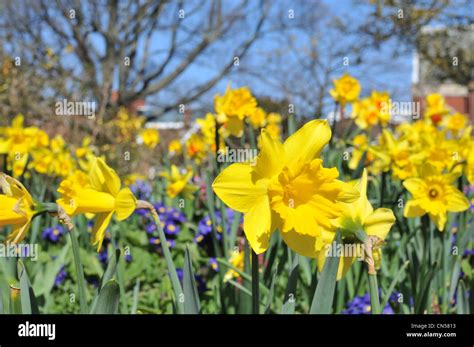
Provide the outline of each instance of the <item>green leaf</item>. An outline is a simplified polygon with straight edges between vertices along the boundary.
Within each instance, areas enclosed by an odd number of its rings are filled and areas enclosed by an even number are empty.
[[[141,280],[137,279],[136,284],[133,291],[133,299],[131,311],[131,314],[136,314],[138,305],[140,288],[140,281]]]
[[[75,266],[77,278],[77,281],[80,305],[80,312],[85,315],[88,311],[86,299],[87,288],[85,282],[84,271],[81,260],[79,243],[77,238],[74,232],[74,229],[70,230],[69,229],[69,233],[72,246]]]
[[[456,306],[458,315],[459,314],[468,314],[470,313],[469,302],[469,296],[463,281],[462,279],[459,283],[457,291],[457,302]]]
[[[294,314],[296,302],[296,292],[298,279],[299,261],[299,256],[300,255],[296,254],[293,261],[291,263],[291,267],[290,269],[288,282],[285,293],[284,302],[282,309],[282,314]]]
[[[94,313],[97,314],[114,314],[118,313],[119,302],[120,298],[120,289],[118,284],[115,280],[111,280],[106,283],[100,291]]]
[[[248,274],[243,271],[237,267],[231,264],[225,260],[221,258],[216,258],[216,260],[219,264],[224,266],[229,269],[231,269],[238,273],[243,279],[247,281],[251,281],[251,275]],[[262,292],[264,294],[268,294],[269,290],[261,281],[260,284],[259,288]],[[248,289],[250,293],[251,293],[251,289]]]
[[[276,265],[273,269],[272,278],[270,286],[269,291],[267,298],[267,303],[265,309],[265,314],[269,314],[270,312],[271,304],[273,300],[274,291],[277,274],[278,264],[276,264]]]
[[[21,289],[15,286],[11,285],[10,286],[10,313],[13,314],[20,314],[22,313],[21,302],[21,297],[20,299],[21,293]]]
[[[233,280],[228,280],[227,283],[228,283],[235,287],[241,291],[249,297],[251,298],[252,296],[252,292],[248,289],[243,286],[239,283]]]
[[[60,271],[62,267],[66,262],[66,258],[70,249],[70,243],[66,243],[62,249],[57,257],[53,260],[47,263],[45,267],[38,271],[34,277],[33,284],[34,289],[35,287],[36,294],[38,297],[45,294],[50,293],[54,286],[56,277]]]
[[[426,309],[428,310],[431,286],[433,277],[434,277],[436,266],[435,262],[426,272],[422,271],[421,276],[422,280],[420,284],[420,289],[415,298],[415,314],[424,314]]]
[[[39,311],[35,295],[30,283],[25,267],[23,266],[20,276],[20,292],[22,312],[24,314],[39,314]]]
[[[192,267],[191,260],[188,247],[186,247],[184,268],[183,269],[183,280],[184,302],[184,313],[189,314],[198,314],[200,310],[200,304],[198,292]]]
[[[310,314],[330,314],[332,311],[332,307],[339,263],[339,255],[326,258],[322,272],[319,279],[310,309]],[[339,229],[336,234],[335,242],[334,246],[341,244],[341,234]]]
[[[386,306],[393,291],[396,285],[399,281],[402,276],[405,272],[405,270],[409,263],[409,261],[406,261],[402,266],[396,275],[393,279],[383,298],[382,302],[380,306],[382,309]]]
[[[105,284],[115,277],[117,266],[120,256],[121,252],[120,249],[116,249],[114,254],[109,257],[106,269],[104,272],[103,276],[102,276],[99,288],[101,288],[102,289]]]

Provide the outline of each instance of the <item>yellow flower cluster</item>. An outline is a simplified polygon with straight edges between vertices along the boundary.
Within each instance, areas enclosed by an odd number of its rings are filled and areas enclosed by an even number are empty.
[[[390,109],[390,95],[386,92],[372,91],[370,96],[360,99],[359,98],[361,87],[357,79],[345,73],[342,77],[333,81],[334,87],[329,93],[337,103],[341,105],[341,112],[345,112],[344,108],[346,104],[352,104],[352,111],[351,116],[354,120],[357,126],[361,129],[369,129],[377,125],[384,127],[386,127],[391,118]]]
[[[393,179],[404,181],[404,185],[414,198],[405,207],[405,217],[417,217],[427,213],[440,231],[444,230],[448,211],[457,212],[466,210],[469,206],[468,201],[460,191],[455,188],[456,179],[464,173],[469,183],[474,184],[474,141],[471,135],[472,127],[468,125],[467,117],[458,113],[450,114],[446,107],[444,99],[438,94],[428,95],[426,102],[427,106],[424,117],[411,123],[406,122],[399,125],[393,131],[388,128],[383,129],[375,144],[370,144],[365,133],[355,136],[352,142],[354,149],[349,165],[350,169],[356,169],[365,152],[365,165],[372,174],[377,174],[390,171]]]

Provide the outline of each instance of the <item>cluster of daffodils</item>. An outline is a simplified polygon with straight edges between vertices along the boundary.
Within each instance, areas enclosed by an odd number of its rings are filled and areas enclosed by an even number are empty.
[[[355,123],[362,131],[351,140],[353,151],[348,166],[355,171],[361,161],[371,174],[390,173],[393,179],[403,181],[403,185],[413,198],[405,205],[404,216],[410,218],[428,215],[435,224],[438,230],[443,231],[447,220],[447,212],[461,212],[469,209],[469,202],[461,191],[456,188],[459,177],[464,174],[469,184],[474,184],[474,141],[471,134],[472,129],[465,115],[451,112],[442,96],[438,94],[427,95],[425,102],[426,107],[423,117],[412,122],[404,122],[392,130],[387,126],[391,116],[387,109],[389,102],[388,94],[375,91],[368,97],[358,101],[359,84],[355,78],[346,75],[334,81],[335,87],[331,92],[334,100],[342,105],[352,103],[352,113]],[[376,125],[380,125],[381,131],[375,142],[370,141],[371,129]]]
[[[333,81],[334,85],[334,88],[330,90],[330,94],[333,98],[342,108],[341,112],[343,113],[347,105],[351,105],[352,109],[351,116],[360,129],[370,129],[377,125],[384,127],[386,127],[391,118],[390,110],[388,106],[390,97],[387,92],[374,91],[367,97],[360,99],[361,86],[357,79],[345,73],[341,78]]]
[[[98,150],[92,143],[91,137],[84,137],[81,146],[73,146],[68,144],[60,134],[50,138],[45,131],[33,126],[25,126],[24,116],[20,114],[14,118],[10,126],[0,128],[0,157],[5,164],[5,170],[14,177],[31,176],[31,171],[51,177],[65,178],[72,174],[78,169],[88,171]],[[151,149],[155,148],[159,142],[159,132],[155,129],[143,129],[138,132],[137,142]],[[128,114],[121,110],[114,122],[123,131],[116,141],[122,141],[129,135],[130,125],[142,124],[143,120],[136,124],[132,122],[128,123]]]
[[[283,143],[272,138],[266,131],[262,131],[261,140],[261,151],[254,166],[248,163],[234,163],[222,171],[215,180],[212,187],[221,200],[233,209],[244,214],[243,229],[251,247],[258,254],[267,250],[272,233],[278,230],[286,244],[297,253],[309,257],[322,259],[317,263],[322,267],[326,256],[339,228],[342,232],[344,242],[354,242],[357,238],[357,233],[363,231],[368,235],[377,236],[381,241],[385,238],[395,220],[393,212],[387,209],[378,209],[374,211],[366,196],[367,184],[366,172],[359,181],[347,183],[338,179],[339,173],[336,168],[324,168],[321,152],[330,139],[331,131],[327,122],[323,120],[313,120],[306,124]],[[340,262],[339,279],[354,259],[350,258]]]
[[[145,121],[145,117],[139,116],[132,113],[124,107],[121,107],[114,118],[107,123],[106,122],[105,128],[107,131],[115,136],[115,140],[118,144],[133,143],[135,142],[148,148],[153,149],[160,143],[160,138],[158,130],[151,128],[144,128]]]
[[[217,150],[224,151],[226,146],[226,140],[230,138],[240,138],[244,136],[247,124],[253,132],[260,129],[265,129],[270,136],[275,140],[280,139],[281,133],[281,125],[282,119],[280,114],[272,112],[268,113],[262,108],[258,106],[256,99],[248,88],[244,87],[233,89],[229,86],[223,95],[217,94],[214,98],[214,113],[207,113],[205,117],[196,119],[196,127],[198,131],[194,133],[184,140],[185,153],[185,157],[190,158],[200,164],[210,153],[215,153]],[[169,143],[168,150],[171,155],[180,155],[183,151],[180,140],[174,139]]]

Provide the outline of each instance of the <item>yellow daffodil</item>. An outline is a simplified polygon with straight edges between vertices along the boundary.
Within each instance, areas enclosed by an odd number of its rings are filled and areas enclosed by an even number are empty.
[[[347,103],[355,102],[358,98],[360,93],[361,87],[357,79],[347,74],[342,75],[339,79],[333,80],[334,88],[329,92],[332,97],[337,102],[344,106]]]
[[[138,132],[142,129],[145,121],[145,117],[138,116],[131,114],[125,107],[121,107],[118,112],[116,117],[106,125],[112,127],[113,131],[118,132],[117,137],[117,142],[122,143],[131,142],[135,137]]]
[[[24,186],[20,182],[9,176],[2,173],[0,173],[0,187],[3,194],[0,194],[0,227],[11,226],[12,230],[7,238],[7,242],[17,243],[22,241],[25,237],[29,229],[32,219],[35,214],[35,208],[36,204],[31,196]]]
[[[359,128],[364,129],[371,128],[378,124],[385,127],[387,124],[391,117],[389,107],[389,93],[373,91],[371,95],[353,104],[353,108],[352,117],[355,118],[355,122]]]
[[[350,186],[336,179],[339,174],[336,168],[328,169],[323,167],[319,155],[332,135],[327,121],[315,120],[309,122],[286,140],[284,144],[274,140],[263,130],[261,137],[261,150],[255,165],[248,163],[234,163],[222,171],[215,180],[212,186],[215,192],[224,203],[233,209],[244,213],[244,232],[253,250],[258,254],[266,250],[272,232],[278,228],[288,246],[303,255],[315,257],[322,246],[321,236],[324,229],[332,229],[330,220],[338,217],[340,209],[336,203],[340,200],[348,200],[357,198],[357,192]]]
[[[67,214],[71,216],[90,213],[97,215],[92,232],[92,244],[97,246],[98,252],[101,248],[106,229],[110,222],[114,213],[119,221],[126,219],[132,214],[136,207],[136,199],[129,188],[121,188],[121,183],[119,178],[115,171],[108,166],[103,159],[96,158],[88,175],[88,182],[80,182],[85,176],[80,177],[75,175],[61,182],[58,191],[62,197],[56,202],[65,210]]]
[[[206,156],[207,152],[208,146],[203,136],[200,134],[194,133],[196,134],[192,134],[186,142],[186,152],[189,157],[199,162]]]
[[[153,129],[149,128],[147,129],[143,129],[140,133],[140,137],[143,144],[147,147],[151,149],[154,149],[159,143],[160,138],[159,137],[159,133],[157,129]]]
[[[265,131],[275,140],[280,140],[281,136],[281,115],[277,113],[269,113],[267,116],[266,121],[267,125],[265,127]]]
[[[395,221],[395,217],[391,209],[383,208],[379,208],[374,210],[367,197],[367,171],[364,169],[362,178],[355,183],[355,187],[360,193],[360,197],[355,201],[351,203],[338,202],[341,209],[341,215],[333,221],[334,225],[341,230],[344,243],[348,244],[359,245],[356,243],[356,233],[360,230],[364,231],[367,236],[376,236],[381,241],[385,240],[391,228]],[[364,254],[360,254],[361,248],[352,247],[351,250],[356,252],[349,252],[341,257],[338,270],[337,279],[342,278],[356,259]],[[324,238],[327,245],[324,250],[319,253],[318,262],[318,268],[322,271],[323,266],[331,245],[335,236],[333,232],[330,238],[327,233]],[[376,268],[380,268],[380,249],[376,249],[374,255],[376,262]]]
[[[35,127],[24,127],[24,117],[20,114],[14,118],[10,127],[6,127],[5,130],[0,133],[0,154],[6,154],[7,156],[8,169],[12,172],[14,177],[18,177],[22,175],[25,170],[28,160],[30,152],[34,150],[39,150],[45,148],[49,143],[49,137],[45,132]]]
[[[224,133],[232,136],[241,137],[243,133],[245,117],[252,115],[255,111],[258,103],[251,93],[249,89],[245,87],[232,90],[229,85],[224,96],[216,95],[214,101],[214,106],[218,122],[223,125]]]
[[[170,198],[174,198],[181,194],[187,198],[191,198],[193,193],[199,188],[189,183],[193,176],[193,171],[189,169],[185,170],[182,174],[176,165],[171,165],[171,173],[164,172],[160,175],[168,181],[167,190],[167,194]]]
[[[468,120],[466,116],[460,113],[455,113],[445,118],[445,127],[449,130],[455,135],[456,135],[464,130],[468,124]]]
[[[445,115],[449,114],[449,110],[446,105],[445,100],[442,95],[437,93],[427,95],[426,100],[426,110],[424,114],[425,118],[429,119],[436,125],[442,121]]]
[[[363,133],[364,134],[359,134],[355,136],[352,142],[353,146],[353,150],[351,155],[351,159],[349,160],[348,167],[353,170],[357,168],[362,157],[365,152],[367,152],[365,162],[365,166],[368,166],[370,171],[375,174],[380,172],[379,166],[375,166],[374,163],[376,157],[373,152],[372,148],[368,142],[367,136]]]
[[[178,155],[182,153],[182,146],[180,141],[175,139],[171,141],[170,142],[168,145],[168,152],[172,155]]]
[[[86,172],[90,171],[92,163],[93,163],[95,156],[94,151],[95,153],[95,148],[91,145],[92,139],[88,136],[83,139],[81,147],[76,148],[75,153],[80,168]]]
[[[403,182],[404,187],[412,194],[412,200],[408,201],[404,210],[404,216],[409,218],[418,217],[428,214],[430,218],[435,224],[439,231],[443,231],[447,220],[447,212],[462,212],[469,208],[469,203],[467,199],[453,184],[460,174],[456,173],[441,174],[435,167],[429,164],[424,164],[421,169],[419,178],[409,178]]]
[[[266,115],[265,111],[261,108],[257,107],[254,112],[249,115],[248,117],[248,121],[250,124],[254,129],[258,129],[264,127],[266,123]]]
[[[50,141],[50,147],[35,151],[33,154],[34,159],[32,165],[36,171],[43,174],[47,174],[55,176],[64,177],[68,176],[74,169],[75,165],[69,150],[63,138],[59,135],[58,135]]]
[[[229,263],[240,270],[244,271],[244,252],[237,251],[233,251],[231,256],[229,260]],[[240,276],[238,272],[232,269],[229,269],[224,276],[223,281],[226,282],[235,278],[237,278]]]

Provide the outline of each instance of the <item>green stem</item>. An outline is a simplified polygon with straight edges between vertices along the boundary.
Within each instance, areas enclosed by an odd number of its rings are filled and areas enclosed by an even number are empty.
[[[382,207],[383,207],[384,199],[384,195],[386,183],[386,172],[382,172],[381,174],[381,178],[380,195],[380,199],[379,206]]]
[[[376,275],[369,274],[369,289],[370,293],[371,309],[372,314],[380,314],[381,312],[380,307],[380,303],[378,290],[378,286],[377,279]]]
[[[253,250],[251,251],[252,255],[252,260],[251,264],[252,270],[252,310],[253,314],[259,314],[259,271],[258,256]]]
[[[77,273],[78,289],[80,305],[80,311],[82,315],[88,313],[86,298],[86,288],[84,275],[83,268],[80,257],[80,251],[78,242],[77,238],[74,233],[74,228],[69,231],[72,246],[75,265],[76,273]]]
[[[172,259],[169,249],[168,245],[167,240],[160,222],[159,217],[154,208],[151,212],[154,222],[157,228],[160,240],[160,244],[166,261],[173,288],[174,293],[176,298],[176,304],[178,311],[180,314],[184,313],[184,302],[182,299],[183,295],[183,291]]]

